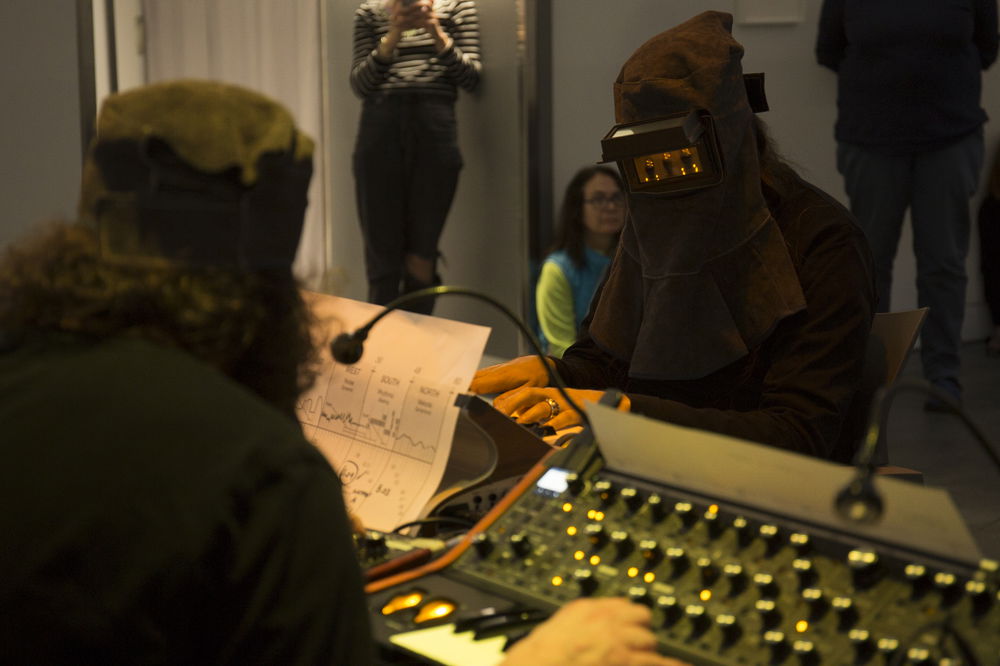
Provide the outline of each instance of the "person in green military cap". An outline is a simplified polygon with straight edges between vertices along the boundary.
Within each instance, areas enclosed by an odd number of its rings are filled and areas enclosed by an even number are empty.
[[[78,223],[58,224],[11,248],[0,262],[0,493],[3,548],[0,558],[0,662],[20,664],[373,664],[368,612],[338,478],[323,456],[305,440],[294,416],[295,399],[313,381],[311,322],[291,270],[305,211],[313,145],[282,106],[259,94],[229,84],[177,80],[111,96],[104,102],[84,171]],[[506,666],[678,665],[656,654],[650,609],[618,598],[571,603],[512,650]]]

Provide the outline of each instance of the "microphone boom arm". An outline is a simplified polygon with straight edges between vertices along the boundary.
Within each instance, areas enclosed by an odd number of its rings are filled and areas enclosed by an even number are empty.
[[[488,303],[503,313],[526,337],[535,354],[542,362],[548,374],[549,382],[578,414],[586,426],[591,426],[585,411],[569,396],[566,384],[545,355],[538,340],[519,318],[504,305],[488,295],[463,287],[440,285],[407,293],[393,300],[366,324],[352,333],[341,333],[331,344],[331,351],[338,362],[352,364],[361,357],[362,345],[373,326],[390,312],[410,303],[434,298],[444,295],[459,295],[471,297]]]

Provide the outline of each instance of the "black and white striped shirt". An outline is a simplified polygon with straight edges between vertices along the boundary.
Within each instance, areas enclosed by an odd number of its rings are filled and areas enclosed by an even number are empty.
[[[406,31],[401,39],[391,62],[384,61],[377,57],[376,50],[380,40],[389,30],[388,12],[385,0],[365,0],[355,12],[353,59],[350,81],[352,89],[358,96],[364,98],[375,93],[405,92],[439,94],[456,97],[458,87],[470,91],[477,85],[481,69],[478,16],[474,0],[434,0],[433,6],[442,30],[453,40],[452,46],[437,54],[433,38],[423,29]]]

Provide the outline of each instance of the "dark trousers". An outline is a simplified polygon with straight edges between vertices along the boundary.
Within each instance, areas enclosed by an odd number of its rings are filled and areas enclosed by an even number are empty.
[[[431,286],[405,274],[404,257],[412,254],[435,263],[439,253],[438,244],[453,198],[462,161],[458,146],[453,98],[442,95],[402,94],[375,95],[364,101],[353,159],[357,207],[365,246],[365,258],[370,302],[386,304],[404,292]],[[429,313],[433,304],[429,301],[406,308]]]
[[[958,382],[962,323],[964,315],[967,278],[965,266],[971,227],[970,200],[976,189],[983,161],[984,145],[982,132],[975,132],[940,149],[901,155],[880,154],[855,145],[838,144],[838,169],[844,177],[851,208],[865,232],[874,258],[880,311],[889,311],[893,267],[905,212],[910,209],[913,231],[913,248],[916,259],[918,305],[930,307],[921,332],[921,357],[925,378],[934,383]]]

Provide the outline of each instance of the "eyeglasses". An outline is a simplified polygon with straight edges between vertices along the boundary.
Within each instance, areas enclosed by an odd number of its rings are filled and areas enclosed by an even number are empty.
[[[608,208],[606,207],[618,208],[624,206],[624,196],[619,193],[609,197],[604,195],[597,195],[589,199],[585,199],[584,203],[591,205],[597,208]]]

